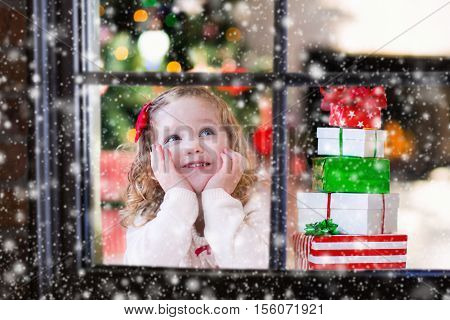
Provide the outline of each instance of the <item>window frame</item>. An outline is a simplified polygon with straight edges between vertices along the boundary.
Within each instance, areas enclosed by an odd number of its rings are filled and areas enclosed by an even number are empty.
[[[287,72],[287,31],[282,22],[288,14],[288,0],[274,0],[274,30],[273,71],[268,73],[230,73],[224,74],[178,73],[91,72],[83,55],[89,44],[87,34],[91,35],[92,20],[89,14],[99,2],[84,0],[42,0],[33,2],[34,24],[38,26],[34,36],[36,71],[42,81],[36,84],[39,94],[35,101],[36,119],[36,147],[42,149],[35,158],[37,197],[36,201],[37,271],[37,290],[39,297],[74,298],[112,298],[113,287],[125,296],[168,298],[200,298],[204,288],[213,288],[215,298],[247,297],[252,298],[326,298],[343,296],[364,298],[395,298],[403,294],[397,290],[391,291],[390,286],[401,283],[405,298],[411,289],[422,288],[430,298],[441,298],[445,292],[440,292],[450,284],[449,270],[423,270],[365,271],[341,273],[326,271],[307,271],[286,270],[287,162],[287,142],[286,119],[287,107],[287,93],[289,87],[315,87],[323,85],[389,85],[390,79],[395,78],[402,84],[450,84],[449,70],[423,72],[424,77],[416,79],[411,72],[392,72],[376,74],[367,72],[327,73],[322,79],[315,79],[303,72]],[[270,270],[208,270],[98,265],[92,265],[93,239],[90,213],[91,193],[89,130],[89,96],[86,89],[88,85],[111,84],[118,80],[122,85],[205,85],[210,86],[238,84],[251,86],[261,83],[271,87],[273,94],[273,137],[272,158]],[[69,24],[66,38],[72,48],[66,57],[60,56],[57,50],[44,41],[47,28],[52,23]],[[57,99],[64,99],[72,108],[64,120],[58,119]],[[196,278],[200,284],[200,290],[189,290],[184,284]],[[54,138],[61,129],[68,126],[70,130],[60,143]],[[62,92],[57,92],[57,84],[63,78],[68,84]],[[72,61],[69,67],[59,70],[57,61]],[[57,189],[50,183],[54,178],[67,189]],[[79,174],[72,177],[66,174],[75,168]],[[61,162],[55,167],[56,158]],[[73,226],[73,230],[66,230],[68,226]],[[56,17],[57,9],[61,14]]]

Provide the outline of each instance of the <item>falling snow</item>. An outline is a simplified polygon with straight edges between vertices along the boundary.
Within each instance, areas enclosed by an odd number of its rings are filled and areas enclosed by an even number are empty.
[[[102,0],[86,14],[89,33],[83,33],[83,50],[74,51],[71,7],[58,3],[54,11],[41,15],[49,18],[46,30],[32,25],[33,17],[26,16],[35,10],[29,0],[1,3],[0,137],[0,299],[46,298],[107,299],[175,298],[184,299],[242,299],[393,298],[397,297],[450,299],[449,279],[437,276],[432,279],[430,270],[449,270],[450,220],[448,213],[450,187],[449,124],[450,96],[448,67],[450,50],[429,33],[450,31],[448,22],[435,19],[421,30],[412,30],[381,48],[371,47],[395,39],[394,28],[377,28],[379,21],[360,19],[365,14],[348,5],[328,2],[326,6],[303,0],[290,0],[288,15],[280,20],[280,29],[274,27],[274,2],[269,0],[255,1],[132,1]],[[301,72],[311,86],[288,83],[283,74],[256,82],[246,76],[217,84],[212,90],[230,106],[255,154],[258,176],[265,177],[280,173],[275,164],[286,169],[281,178],[286,179],[286,213],[278,209],[278,220],[285,220],[287,235],[276,229],[271,240],[275,247],[286,248],[286,272],[278,274],[261,270],[204,270],[128,267],[123,265],[124,233],[118,221],[127,179],[125,170],[135,150],[129,136],[140,106],[158,95],[175,74],[188,84],[195,84],[191,73],[204,72],[203,81],[214,81],[226,73],[247,73],[263,75],[274,71],[273,58],[286,57],[288,73]],[[391,192],[400,194],[399,231],[409,235],[407,269],[401,273],[388,271],[375,274],[344,271],[326,273],[305,273],[294,269],[293,245],[290,236],[297,227],[296,192],[311,192],[312,158],[317,156],[316,128],[329,126],[329,114],[320,110],[321,96],[317,86],[338,83],[351,76],[360,81],[382,81],[387,93],[388,108],[382,112],[383,129],[387,131],[386,158],[390,160]],[[285,157],[274,159],[270,143],[265,154],[253,139],[255,131],[268,128],[286,135],[286,143],[280,145],[277,134],[270,136]],[[151,85],[133,83],[145,72],[158,72]],[[287,114],[280,115],[274,98],[286,93]],[[286,48],[273,42],[274,33],[282,28],[287,34]],[[46,56],[34,57],[42,44],[47,49]],[[399,25],[406,25],[403,11],[397,13]],[[278,193],[269,199],[275,204],[282,203]],[[79,54],[79,60],[74,67],[74,54]],[[275,127],[281,118],[285,127]],[[377,10],[366,3],[365,10]],[[87,78],[79,72],[90,72]]]

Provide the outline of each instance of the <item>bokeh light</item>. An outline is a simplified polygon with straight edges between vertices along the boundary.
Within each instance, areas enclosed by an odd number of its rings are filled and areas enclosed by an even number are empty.
[[[133,17],[135,22],[144,22],[148,19],[148,15],[147,11],[143,9],[138,9],[140,10],[136,10]]]
[[[231,27],[227,29],[226,33],[226,37],[227,41],[234,42],[240,41],[242,37],[241,32],[238,28],[234,27]]]
[[[114,54],[115,58],[119,61],[122,61],[128,58],[128,56],[129,52],[127,47],[123,46],[120,46],[115,49]]]
[[[178,62],[176,61],[172,61],[168,63],[166,68],[167,72],[181,72],[182,70],[181,64]]]

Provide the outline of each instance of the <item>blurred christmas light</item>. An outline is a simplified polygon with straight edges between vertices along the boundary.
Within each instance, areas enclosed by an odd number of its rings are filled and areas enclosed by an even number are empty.
[[[385,149],[385,153],[388,158],[392,159],[408,157],[412,155],[414,148],[414,138],[412,133],[403,129],[398,121],[391,120],[386,123],[384,128],[388,133],[388,138],[386,142]]]
[[[211,23],[206,23],[203,27],[202,33],[204,37],[211,39],[212,39],[217,36],[217,35],[219,32],[219,28],[215,23],[209,22]]]
[[[216,72],[215,68],[212,67],[208,65],[208,52],[204,49],[206,48],[198,47],[192,47],[188,49],[188,53],[189,59],[193,63],[194,67],[193,68],[188,71],[190,72]]]
[[[129,52],[127,47],[123,46],[120,46],[115,49],[114,54],[115,58],[119,61],[123,61],[123,60],[127,59]]]
[[[205,0],[176,0],[175,3],[175,7],[182,11],[191,16],[199,14],[203,12],[204,11],[203,7],[205,2]]]
[[[161,20],[157,17],[151,17],[150,20],[149,25],[149,29],[152,30],[161,30],[163,26]]]
[[[131,128],[133,129],[129,129],[127,133],[127,141],[133,143],[135,142],[136,130],[135,128]]]
[[[100,42],[103,44],[111,40],[113,35],[109,28],[104,26],[105,25],[101,25],[100,30]]]
[[[173,27],[176,23],[177,22],[177,18],[175,14],[171,13],[167,15],[164,20],[165,24],[169,27]]]
[[[272,148],[272,132],[273,130],[271,126],[263,126],[265,125],[258,127],[255,131],[253,135],[253,144],[256,151],[260,154],[264,156],[268,156],[271,154]]]
[[[237,41],[241,40],[241,32],[238,28],[234,27],[231,27],[227,29],[226,33],[226,37],[227,41],[233,42],[237,42]]]
[[[135,22],[144,22],[148,19],[148,15],[147,11],[142,9],[137,9],[139,10],[136,10],[133,17]]]
[[[234,6],[233,11],[233,15],[234,21],[238,21],[240,23],[247,20],[251,18],[251,14],[252,10],[248,3],[243,2],[239,2]]]
[[[168,63],[166,68],[167,72],[181,72],[182,70],[181,64],[178,62],[176,61],[172,61]]]
[[[224,60],[222,64],[222,72],[233,72],[235,71],[237,67],[237,63],[234,59],[230,58],[228,58]]]
[[[159,1],[153,0],[141,0],[142,6],[145,7],[155,7],[159,5],[158,2]]]
[[[145,65],[148,70],[158,70],[163,59],[165,55],[168,51],[170,46],[170,40],[168,35],[162,30],[151,30],[143,32],[139,37],[138,42],[138,48],[142,56],[145,61]]]
[[[201,62],[196,64],[195,64],[193,68],[188,71],[191,72],[208,72],[213,73],[218,71],[213,67],[210,66],[206,63]]]

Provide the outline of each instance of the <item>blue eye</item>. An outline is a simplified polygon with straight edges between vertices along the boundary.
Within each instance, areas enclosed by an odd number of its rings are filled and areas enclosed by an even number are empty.
[[[209,128],[206,128],[202,130],[200,134],[201,137],[204,132],[208,132],[212,134],[216,134],[213,132],[215,131]]]
[[[166,144],[173,141],[176,141],[171,139],[179,139],[178,135],[171,135],[173,136],[169,136],[165,141],[164,144]]]

